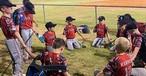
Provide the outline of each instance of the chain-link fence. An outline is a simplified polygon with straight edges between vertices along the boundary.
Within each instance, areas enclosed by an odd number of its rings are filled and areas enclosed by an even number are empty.
[[[65,24],[65,18],[68,16],[72,16],[77,19],[76,20],[75,22],[77,25],[86,24],[92,27],[95,26],[96,23],[98,23],[97,20],[98,16],[102,16],[101,15],[106,17],[106,22],[107,26],[111,29],[115,29],[117,24],[117,18],[120,14],[121,15],[128,13],[132,15],[132,17],[136,19],[136,21],[141,22],[145,22],[146,18],[146,12],[145,14],[146,10],[146,7],[134,6],[106,6],[90,5],[66,5],[50,4],[35,4],[36,15],[33,16],[35,17],[37,21],[42,22],[52,21],[56,23],[61,25],[64,24]],[[17,5],[20,6],[22,5]]]

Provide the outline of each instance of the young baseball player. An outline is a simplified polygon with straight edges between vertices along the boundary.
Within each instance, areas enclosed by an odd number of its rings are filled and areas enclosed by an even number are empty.
[[[11,3],[10,0],[0,0],[0,10],[2,13],[2,15],[0,19],[0,26],[2,30],[4,35],[6,38],[6,45],[10,54],[13,64],[12,62],[13,69],[12,67],[13,73],[13,75],[11,76],[22,76],[22,63],[23,61],[21,48],[20,43],[24,49],[28,51],[30,50],[28,49],[23,41],[23,40],[20,35],[18,29],[17,31],[16,27],[13,22],[11,18],[10,19],[10,14],[12,14],[13,10],[12,11],[12,7],[15,7],[16,5]]]
[[[67,63],[66,58],[61,55],[62,51],[63,52],[65,48],[65,41],[64,40],[60,38],[56,38],[53,44],[53,51],[49,52],[47,51],[42,54],[38,56],[41,61],[42,61],[42,65],[59,65],[57,64],[61,65],[65,65],[67,69]],[[71,75],[67,72],[69,71],[64,71],[62,72],[55,72],[47,74],[50,76],[69,76]],[[31,51],[27,51],[32,58],[36,58],[36,54],[35,56]]]
[[[66,36],[66,40],[67,46],[69,50],[73,50],[75,48],[80,48],[80,44],[78,42],[75,38],[76,34],[75,36],[76,32],[85,40],[84,38],[79,32],[76,27],[73,23],[74,20],[77,20],[75,19],[70,16],[69,15],[66,19],[67,24],[65,28],[64,27],[63,35]]]
[[[145,57],[145,50],[146,46],[145,45],[144,36],[139,32],[138,27],[135,23],[132,23],[128,24],[126,28],[127,30],[132,36],[131,40],[132,46],[130,50],[131,54],[132,52],[131,59],[134,63],[134,66],[133,66],[131,75],[134,76],[146,76],[145,61],[144,63]]]
[[[97,24],[94,28],[93,32],[96,33],[97,36],[95,40],[93,41],[92,46],[99,47],[104,47],[105,41],[105,35],[106,35],[109,42],[110,42],[109,36],[108,29],[105,24],[105,17],[103,16],[101,16],[97,19],[99,20],[99,24]]]
[[[24,6],[25,8],[24,12],[23,13],[24,18],[21,25],[20,26],[21,30],[21,34],[23,39],[26,43],[26,44],[29,48],[31,50],[33,49],[31,48],[32,46],[32,35],[37,32],[35,30],[33,27],[33,24],[32,24],[34,20],[33,18],[33,14],[35,14],[34,7],[34,5],[30,2],[26,2]],[[24,56],[24,60],[27,62],[29,62],[29,56],[25,51]]]
[[[54,41],[56,37],[54,29],[53,28],[58,24],[54,24],[51,22],[47,22],[45,26],[47,29],[47,30],[43,35],[46,47],[47,51],[51,51],[49,52],[53,51],[53,50],[52,46]]]
[[[132,58],[133,61],[136,57],[141,47],[142,39],[143,35],[139,32],[137,25],[135,23],[131,23],[129,24],[128,25],[126,28],[128,31],[132,36],[131,40],[132,46],[130,51],[132,54],[131,58]]]
[[[99,72],[96,76],[130,76],[131,75],[132,65],[132,61],[130,57],[130,55],[129,55],[125,52],[130,46],[130,42],[128,41],[129,40],[123,37],[120,37],[115,40],[115,44],[116,56],[112,58],[106,66],[103,71]]]
[[[122,20],[118,21],[118,22],[117,26],[118,24],[118,29],[116,37],[118,38],[119,37],[124,37],[128,39],[129,40],[131,40],[131,35],[127,32],[126,28],[127,24],[125,20]],[[114,51],[114,46],[113,46],[109,49],[112,51]],[[117,39],[115,39],[110,42],[112,43]]]
[[[21,33],[21,28],[18,27],[21,26],[23,19],[24,21],[24,16],[23,15],[26,9],[25,6],[26,3],[30,1],[28,0],[23,0],[22,4],[23,2],[23,6],[19,8],[14,11],[12,17],[17,29],[20,30],[20,35]],[[32,22],[36,24],[37,27],[38,25],[39,24],[35,21],[34,17],[32,21]]]

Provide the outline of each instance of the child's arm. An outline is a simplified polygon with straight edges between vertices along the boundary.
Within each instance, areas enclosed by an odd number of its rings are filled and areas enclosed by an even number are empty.
[[[106,36],[108,40],[109,44],[110,42],[110,40],[109,31],[107,27],[105,27]]]
[[[105,76],[102,70],[101,72],[100,72],[95,76]]]
[[[29,47],[26,47],[26,46],[18,31],[17,31],[14,33],[17,38],[23,47],[26,51],[27,52],[29,53],[32,58],[33,58],[37,57],[27,48]]]
[[[108,33],[107,31],[106,36],[108,40],[108,42],[110,42],[109,31]]]
[[[64,28],[62,35],[62,38],[65,42],[66,40],[66,29]]]
[[[14,33],[17,38],[22,46],[22,47],[26,49],[26,45],[25,44],[18,31],[14,31],[16,32]]]
[[[88,39],[94,35],[94,33],[96,33],[97,32],[96,27],[97,29],[97,25],[96,25],[93,30],[93,33],[90,34],[89,37],[85,38]]]
[[[136,57],[138,53],[140,48],[139,47],[135,47],[135,48],[131,57],[132,62]]]
[[[81,34],[78,30],[77,33],[84,39],[82,40],[86,40]]]
[[[25,51],[32,57],[30,58],[34,58],[33,59],[37,57],[35,54],[28,50]]]
[[[87,40],[91,38],[89,37],[91,37],[95,34],[93,33],[96,33],[95,28],[94,28],[92,33],[86,38]]]
[[[34,18],[33,17],[32,22],[35,23],[36,27],[38,27],[38,23],[36,22]]]
[[[71,76],[68,72],[64,72],[64,76]]]

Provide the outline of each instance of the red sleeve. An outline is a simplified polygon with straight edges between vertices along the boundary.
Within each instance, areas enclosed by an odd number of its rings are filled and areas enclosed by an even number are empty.
[[[45,37],[46,33],[46,31],[43,35],[45,43],[46,41],[46,35]]]
[[[104,69],[103,72],[105,75],[110,75],[108,76],[114,75],[112,74],[116,71],[119,58],[117,57],[115,57],[111,59]]]
[[[97,28],[98,24],[94,27],[93,32],[97,32]]]
[[[108,27],[105,26],[105,33],[108,33],[109,32]]]
[[[63,31],[63,35],[66,35],[66,26]]]
[[[75,33],[78,31],[76,26],[74,24]]]
[[[135,47],[139,47],[140,49],[142,41],[142,37],[135,37],[134,45]]]

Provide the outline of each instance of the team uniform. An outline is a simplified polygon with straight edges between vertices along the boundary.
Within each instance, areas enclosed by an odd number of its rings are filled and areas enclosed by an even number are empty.
[[[4,35],[5,35],[6,39],[6,45],[11,56],[13,63],[12,67],[13,65],[13,76],[21,76],[22,72],[22,61],[23,63],[22,52],[20,47],[20,43],[14,34],[17,30],[18,31],[16,28],[16,27],[13,22],[12,19],[9,18],[3,15],[2,16],[0,19],[0,25]]]
[[[62,54],[51,52],[44,52],[43,54],[39,56],[42,63],[42,65],[65,65],[67,69],[67,63],[66,58],[61,55]],[[54,72],[49,72],[49,76],[64,76],[63,73],[63,72],[67,72],[65,71],[60,72],[56,72],[52,71]]]
[[[130,51],[132,54],[134,51],[135,47],[141,48],[142,40],[142,35],[133,35],[132,38],[133,36],[132,41],[132,43]],[[140,56],[140,52],[141,54],[140,50],[138,50],[139,52],[136,57],[134,61],[134,63],[135,65],[133,66],[143,66],[142,60]]]
[[[12,18],[13,16],[13,20],[17,28],[17,30],[18,30],[22,31],[21,30],[19,27],[21,24],[24,18],[23,14],[21,14],[25,11],[25,7],[21,7],[17,9],[14,11]],[[16,15],[16,13],[17,13],[17,14]],[[20,33],[21,35],[21,32]]]
[[[66,27],[64,29],[63,35],[66,35],[67,41],[66,39],[67,46],[69,50],[73,50],[75,46],[75,48],[80,48],[80,44],[78,42],[75,38],[75,34],[77,31],[77,27],[76,29],[75,25],[66,25]]]
[[[142,39],[142,35],[134,35],[132,39],[132,47],[131,52],[133,52],[135,48],[135,47],[139,47],[140,48],[141,47]]]
[[[43,36],[44,38],[47,51],[51,51],[49,52],[53,51],[53,50],[52,46],[54,42],[56,37],[55,32],[56,31],[48,31],[44,33]]]
[[[103,72],[105,75],[110,76],[130,76],[132,68],[132,62],[130,56],[128,54],[124,53],[125,54],[119,54],[115,56],[115,57],[111,59],[104,69]]]
[[[105,44],[105,34],[108,33],[108,30],[105,24],[97,24],[94,28],[93,32],[96,32],[97,37],[96,38],[93,42],[92,45],[93,46],[99,47],[104,44]]]
[[[32,21],[33,20],[33,15],[32,14],[25,14],[24,12],[23,15],[24,16],[24,20],[22,21],[22,25],[20,25],[20,28],[21,28],[21,34],[24,41],[27,46],[30,50],[33,50],[31,48],[32,47],[32,37],[31,36],[33,35],[33,31],[32,28],[33,28],[33,25],[32,24],[34,22]],[[25,56],[24,59],[27,59],[29,57],[28,53],[25,52]],[[31,37],[31,38],[30,38]]]

